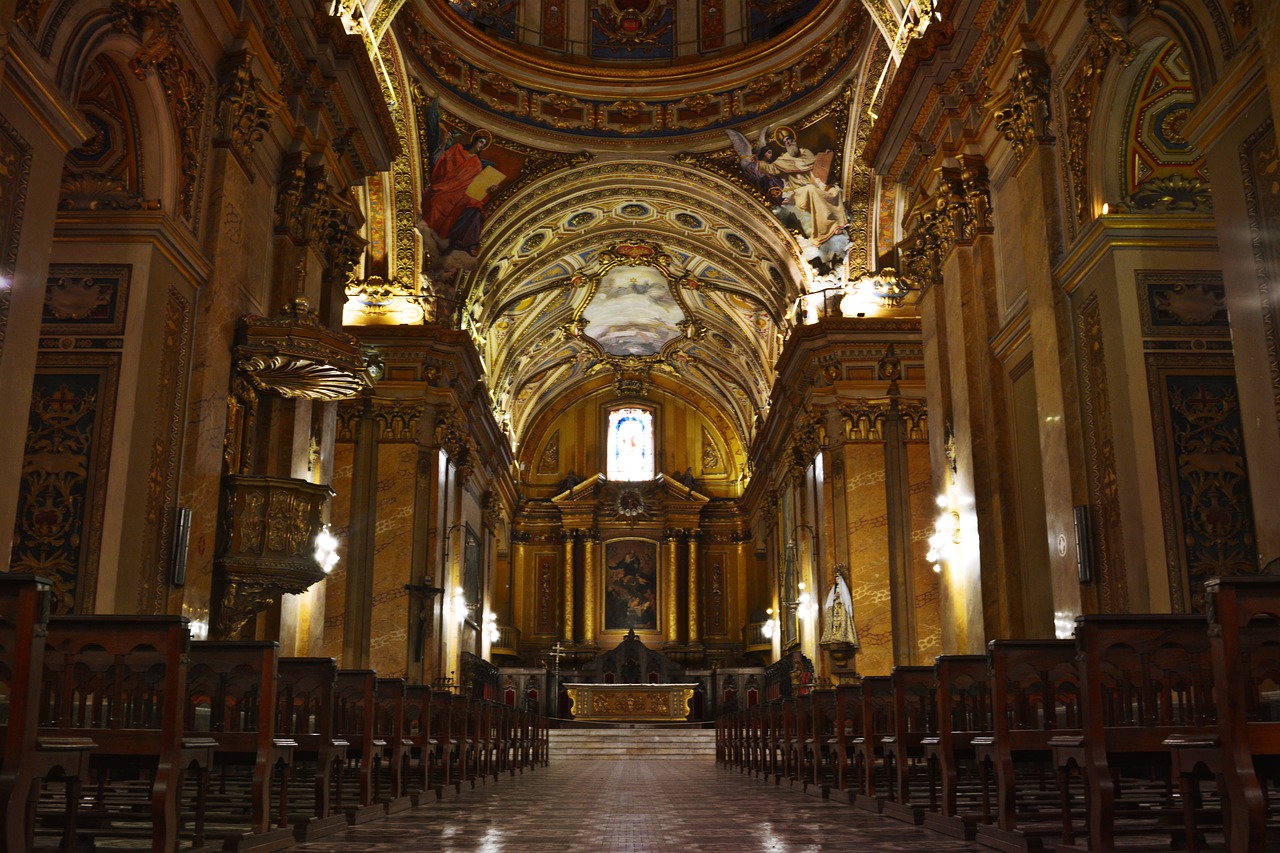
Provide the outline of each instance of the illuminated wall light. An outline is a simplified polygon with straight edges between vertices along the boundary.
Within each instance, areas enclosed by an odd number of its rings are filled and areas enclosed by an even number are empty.
[[[459,586],[455,588],[453,595],[446,601],[446,615],[454,619],[457,623],[462,624],[467,618],[469,611],[469,607],[466,601],[463,588]]]
[[[316,536],[314,558],[319,566],[325,574],[329,574],[340,559],[337,550],[339,540],[332,534],[329,524],[324,524]]]
[[[500,632],[497,623],[497,615],[487,610],[484,615],[484,635],[486,640],[491,644],[496,643],[500,638]]]

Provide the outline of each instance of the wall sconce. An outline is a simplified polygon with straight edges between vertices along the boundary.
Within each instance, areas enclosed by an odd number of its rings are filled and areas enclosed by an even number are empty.
[[[818,605],[811,595],[806,589],[806,584],[801,581],[798,585],[800,593],[796,603],[797,605],[797,614],[801,620],[807,621],[816,617],[818,610]]]
[[[768,608],[766,613],[770,616],[763,624],[762,629],[762,633],[765,638],[771,640],[778,635],[780,624],[772,608]]]
[[[329,574],[340,559],[337,550],[339,543],[338,539],[332,534],[329,524],[325,523],[316,536],[314,558],[319,566],[325,574]]]
[[[457,623],[462,624],[467,618],[469,611],[469,607],[466,601],[463,588],[458,585],[452,595],[446,601],[446,615],[452,617]]]
[[[182,615],[189,619],[188,627],[190,639],[194,641],[203,641],[208,639],[209,630],[208,609],[192,607],[184,603],[182,607]]]
[[[483,626],[485,638],[491,645],[499,640],[501,635],[497,623],[497,615],[491,612],[486,611],[484,615],[484,622]]]

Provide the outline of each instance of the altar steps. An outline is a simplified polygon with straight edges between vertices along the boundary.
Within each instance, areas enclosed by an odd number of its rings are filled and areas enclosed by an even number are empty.
[[[551,762],[570,760],[691,760],[715,761],[715,731],[710,729],[646,728],[627,728],[623,729],[553,729],[549,731],[549,757]]]

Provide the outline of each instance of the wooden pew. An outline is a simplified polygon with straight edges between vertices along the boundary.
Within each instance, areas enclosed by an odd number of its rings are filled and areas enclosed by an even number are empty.
[[[1080,684],[1075,640],[995,640],[988,644],[992,706],[992,734],[973,738],[976,759],[995,779],[995,823],[990,820],[991,799],[984,785],[983,822],[977,829],[977,840],[987,846],[1012,853],[1043,850],[1046,838],[1061,833],[1061,801],[1053,782],[1051,739],[1057,736],[1080,737]]]
[[[338,669],[333,658],[299,658],[285,657],[278,661],[277,719],[276,736],[292,739],[297,745],[294,752],[294,770],[289,795],[290,799],[300,786],[292,782],[309,776],[311,783],[308,795],[295,804],[286,799],[285,807],[297,839],[303,841],[315,839],[347,827],[347,818],[340,808],[340,774],[347,746],[347,742],[335,737],[335,693]]]
[[[803,693],[788,701],[790,716],[787,741],[787,779],[792,786],[799,785],[803,789],[807,782],[805,771],[807,765],[806,754],[811,736],[812,714],[812,701],[810,693]]]
[[[180,795],[184,773],[194,770],[199,776],[191,834],[194,847],[204,846],[204,795],[216,742],[206,737],[184,738],[182,723],[187,671],[188,621],[180,616],[53,616],[48,623],[41,702],[41,736],[56,738],[91,738],[98,746],[90,755],[89,768],[98,781],[91,804],[80,804],[77,836],[149,837],[152,853],[169,853],[177,849],[180,833]]]
[[[922,801],[928,786],[929,773],[925,760],[924,741],[936,736],[938,729],[936,675],[934,668],[927,666],[895,666],[891,675],[893,686],[893,732],[883,738],[884,760],[890,776],[889,796],[883,806],[883,814],[917,825],[922,823],[925,807]]]
[[[406,719],[405,708],[407,692],[405,681],[401,678],[377,678],[375,688],[374,747],[381,752],[380,772],[375,772],[373,802],[382,804],[389,815],[401,812],[411,807],[412,803],[406,788],[409,762],[405,723]]]
[[[216,742],[213,759],[216,778],[211,794],[216,798],[209,817],[222,826],[208,835],[224,840],[226,851],[273,851],[294,845],[284,809],[285,795],[272,816],[272,780],[277,773],[284,792],[292,762],[293,740],[274,738],[278,645],[273,642],[243,641],[192,642],[185,700],[184,728],[188,737],[208,737]]]
[[[1211,776],[1217,782],[1227,849],[1251,853],[1280,847],[1280,833],[1275,829],[1276,806],[1280,801],[1280,718],[1273,698],[1263,693],[1280,685],[1280,576],[1245,576],[1211,579],[1206,585],[1206,607],[1214,674],[1214,701],[1219,715],[1216,734],[1198,737],[1180,734],[1165,740],[1172,752],[1175,775],[1179,780],[1188,850],[1196,853],[1206,823],[1202,818],[1203,801],[1199,787],[1199,774]],[[1268,839],[1267,826],[1270,817],[1273,831]]]
[[[990,735],[992,729],[989,663],[986,655],[941,655],[935,659],[937,686],[936,698],[938,735],[924,740],[924,750],[930,773],[930,811],[924,815],[924,825],[952,836],[970,840],[974,838],[978,821],[984,817],[980,799],[983,787],[978,780],[978,766],[975,758],[974,739]]]
[[[467,696],[458,694],[451,694],[450,698],[451,732],[454,737],[453,765],[451,772],[456,780],[459,791],[462,785],[469,783],[471,788],[475,788],[477,776],[476,769],[476,747],[471,727],[471,702]]]
[[[437,798],[442,796],[444,788],[452,786],[457,794],[461,792],[461,781],[455,767],[458,762],[457,755],[459,740],[454,731],[455,714],[454,709],[454,693],[433,688],[431,696],[431,711],[430,715],[431,729],[429,744],[431,752],[430,763],[432,772],[431,788],[436,791]]]
[[[89,752],[95,745],[91,738],[77,737],[55,740],[37,737],[40,703],[40,692],[52,590],[51,581],[28,574],[0,573],[0,701],[0,806],[0,853],[21,853],[34,845],[36,794],[42,780],[52,774],[64,780],[61,815],[64,822],[62,851],[70,853],[75,841],[76,805],[82,779],[87,770]]]
[[[376,715],[375,697],[376,672],[366,669],[344,669],[338,671],[335,693],[335,739],[346,743],[346,750],[338,785],[339,797],[336,808],[345,811],[349,824],[358,825],[385,815],[385,807],[373,800],[373,780],[378,771],[382,756],[380,747],[375,744],[374,730]]]
[[[1205,619],[1201,616],[1157,615],[1091,615],[1076,618],[1076,637],[1081,660],[1082,698],[1082,733],[1078,736],[1061,736],[1051,739],[1063,802],[1063,836],[1058,851],[1115,849],[1117,834],[1151,834],[1182,835],[1182,813],[1172,799],[1171,758],[1165,741],[1174,735],[1198,737],[1215,734],[1217,722],[1213,700],[1212,665]],[[1087,815],[1088,847],[1077,845],[1070,810],[1072,798],[1068,782],[1073,770],[1083,773]]]
[[[811,721],[808,727],[809,735],[806,742],[804,775],[806,779],[806,793],[811,786],[826,799],[835,783],[836,767],[833,739],[834,735],[836,704],[836,691],[832,688],[816,688],[810,692],[810,705]]]
[[[862,731],[855,737],[853,742],[862,770],[863,787],[853,802],[858,807],[878,813],[882,812],[884,801],[892,784],[884,758],[884,738],[893,736],[894,717],[893,704],[893,679],[889,676],[867,676],[862,679]]]
[[[431,689],[429,685],[410,684],[405,687],[403,707],[403,732],[407,765],[405,787],[415,806],[421,804],[421,794],[432,790],[433,779],[431,773],[432,749],[431,740]]]
[[[836,704],[834,713],[832,745],[834,752],[835,771],[833,786],[841,798],[853,805],[859,792],[865,788],[860,771],[859,753],[855,744],[856,739],[863,736],[862,697],[862,683],[854,684],[838,684],[835,690]]]

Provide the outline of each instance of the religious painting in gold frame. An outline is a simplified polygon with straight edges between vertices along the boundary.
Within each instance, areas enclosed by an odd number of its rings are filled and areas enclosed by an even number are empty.
[[[604,546],[604,579],[603,590],[605,631],[658,631],[659,575],[658,543],[653,540],[634,538],[608,540]]]

